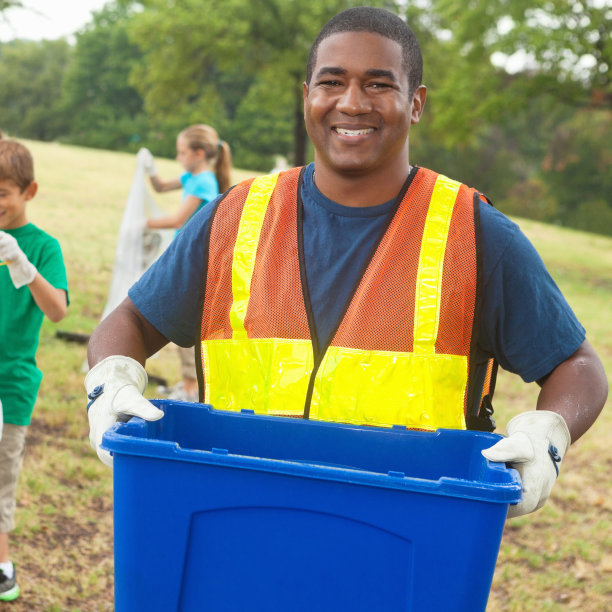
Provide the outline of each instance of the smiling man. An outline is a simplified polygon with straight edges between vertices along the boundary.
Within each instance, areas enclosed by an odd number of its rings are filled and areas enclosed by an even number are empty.
[[[317,170],[316,186],[333,200],[352,206],[370,206],[394,199],[409,173],[409,137],[410,125],[419,121],[425,103],[426,89],[421,83],[422,59],[412,32],[406,28],[397,35],[409,51],[404,51],[400,43],[376,33],[344,31],[329,36],[324,30],[314,43],[307,69],[307,79],[304,85],[304,103],[306,127],[315,149],[315,163]]]
[[[146,387],[145,360],[170,340],[182,346],[196,345],[201,400],[223,410],[253,409],[257,413],[386,427],[397,424],[430,431],[442,428],[493,430],[491,401],[497,364],[541,386],[536,409],[517,416],[507,425],[508,436],[484,453],[490,460],[511,462],[522,473],[524,501],[510,510],[514,517],[540,508],[548,497],[567,447],[592,425],[607,397],[607,382],[600,361],[587,340],[584,331],[523,233],[475,190],[435,172],[409,163],[409,134],[425,107],[421,52],[414,34],[404,21],[384,10],[361,6],[340,13],[325,25],[311,48],[304,87],[304,119],[315,150],[315,164],[243,182],[198,213],[158,261],[129,292],[129,296],[94,332],[89,347],[90,371],[85,381],[89,399],[90,442],[105,463],[112,461],[99,447],[103,432],[114,422],[134,414],[153,421],[164,414],[141,396]]]

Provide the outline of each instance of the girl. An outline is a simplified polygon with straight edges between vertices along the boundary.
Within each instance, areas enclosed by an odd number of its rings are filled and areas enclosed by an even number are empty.
[[[165,181],[160,178],[155,167],[152,154],[145,148],[138,153],[143,157],[145,169],[149,175],[151,183],[155,191],[160,193],[183,188],[182,204],[176,213],[160,218],[152,218],[147,221],[147,227],[156,229],[173,228],[179,229],[202,207],[229,188],[231,167],[231,152],[228,144],[220,139],[215,129],[207,125],[200,124],[190,126],[179,133],[176,144],[177,152],[176,158],[186,171],[179,177]]]

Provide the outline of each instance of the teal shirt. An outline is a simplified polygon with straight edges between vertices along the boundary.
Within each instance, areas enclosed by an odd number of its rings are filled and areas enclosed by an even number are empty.
[[[39,340],[39,334],[44,315],[34,300],[32,294],[27,286],[16,289],[11,280],[7,266],[0,266],[0,399],[2,403],[4,422],[19,425],[29,425],[42,377],[42,373],[36,365],[36,356]],[[31,223],[19,228],[5,231],[16,239],[21,249],[43,277],[54,287],[65,290],[68,298],[68,287],[65,267],[60,246],[58,241]]]
[[[184,200],[187,196],[192,195],[200,199],[201,203],[188,220],[188,221],[203,207],[219,195],[219,188],[217,179],[214,173],[209,170],[194,174],[187,172],[183,173],[179,178],[183,187],[183,192],[182,196]]]

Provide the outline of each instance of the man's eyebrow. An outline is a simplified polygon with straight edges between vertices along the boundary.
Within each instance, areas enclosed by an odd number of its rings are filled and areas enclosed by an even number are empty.
[[[318,78],[322,76],[323,74],[327,74],[338,75],[338,76],[346,74],[346,69],[336,66],[324,66],[317,72],[316,77]]]
[[[398,80],[393,71],[382,69],[372,68],[366,70],[365,74],[370,77],[381,78],[388,78],[391,82],[396,83]],[[340,76],[346,74],[347,70],[338,66],[324,66],[316,73],[316,78],[320,78],[322,75],[327,74]]]
[[[370,69],[365,72],[369,76],[381,78],[386,78],[393,82],[397,82],[398,80],[394,72],[384,69]]]

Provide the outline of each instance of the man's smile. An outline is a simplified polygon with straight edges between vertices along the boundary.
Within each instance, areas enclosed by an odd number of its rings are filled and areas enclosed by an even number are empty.
[[[339,127],[334,127],[331,129],[341,135],[351,137],[364,136],[374,132],[374,128],[369,128],[351,129]]]

